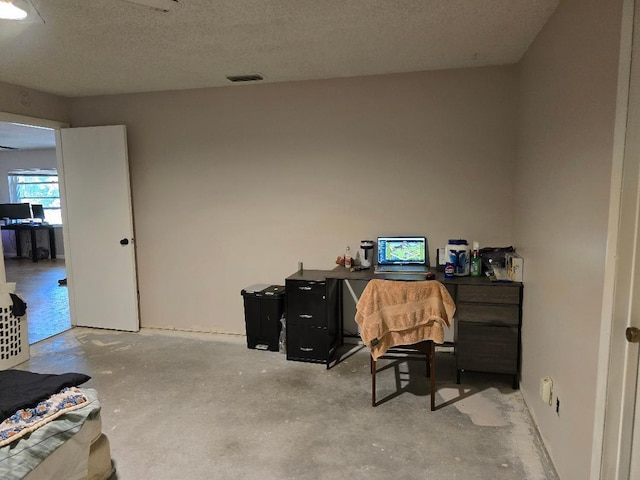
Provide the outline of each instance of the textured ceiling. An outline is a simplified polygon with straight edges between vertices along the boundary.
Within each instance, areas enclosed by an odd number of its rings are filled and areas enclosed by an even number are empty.
[[[554,10],[560,0],[181,0],[167,13],[121,0],[29,0],[37,12],[35,20],[16,22],[0,20],[0,81],[68,97],[195,88],[230,85],[227,75],[259,73],[265,77],[264,83],[508,64],[518,61]]]
[[[170,11],[164,12],[122,0],[14,0],[26,6],[32,16],[21,22],[0,21],[0,81],[68,97],[223,86],[231,85],[226,76],[261,73],[266,83],[509,64],[518,61],[557,6],[559,0],[179,0]],[[0,145],[20,149],[52,148],[55,144],[53,131],[0,122]],[[171,0],[138,0],[148,2]]]

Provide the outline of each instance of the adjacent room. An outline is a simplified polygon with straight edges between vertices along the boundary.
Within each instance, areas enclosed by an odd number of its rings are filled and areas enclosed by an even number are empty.
[[[59,189],[54,130],[0,122],[0,176],[0,204],[9,205],[15,211],[1,211],[0,216],[3,224],[2,243],[7,281],[16,283],[19,293],[29,299],[28,335],[30,345],[71,328],[67,290],[63,288],[66,276]],[[31,241],[36,238],[35,252]],[[15,207],[20,207],[29,213],[22,212]]]
[[[52,129],[56,148],[24,154],[15,169],[56,169],[60,182],[60,226],[55,236],[59,258],[12,260],[11,232],[3,232],[6,281],[14,264],[62,264],[69,285],[51,287],[68,294],[70,330],[32,345],[30,359],[16,368],[41,373],[85,372],[102,405],[102,432],[109,438],[115,478],[168,477],[189,470],[194,478],[436,478],[619,479],[640,478],[640,455],[633,425],[640,332],[633,324],[639,148],[635,136],[640,109],[637,27],[640,9],[634,0],[526,0],[369,2],[365,0],[310,3],[172,0],[45,1],[15,0],[28,16],[19,22],[0,21],[0,122]],[[440,276],[438,251],[457,238],[484,248],[514,248],[524,260],[523,282],[500,287],[509,294],[482,300],[495,318],[500,306],[516,313],[511,332],[516,371],[478,372],[459,363],[465,348],[491,350],[494,339],[462,343],[465,298],[457,278],[449,291],[458,308],[447,331],[447,346],[436,349],[436,377],[429,363],[387,366],[379,375],[382,403],[371,407],[372,380],[369,349],[357,344],[356,303],[371,279],[332,273],[347,247],[355,255],[363,241],[394,235],[425,237],[429,267]],[[278,352],[249,348],[243,290],[250,286],[288,286],[298,281],[327,282],[320,295],[351,336],[335,365],[290,359]],[[135,399],[147,398],[159,415],[171,416],[171,430],[185,429],[195,440],[188,450],[163,437],[149,415],[129,416]],[[96,463],[87,446],[84,471]],[[31,166],[25,159],[37,156],[47,160]]]

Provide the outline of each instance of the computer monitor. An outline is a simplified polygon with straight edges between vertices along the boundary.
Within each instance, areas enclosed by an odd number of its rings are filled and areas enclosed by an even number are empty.
[[[31,209],[29,203],[8,203],[4,204],[0,204],[0,218],[8,218],[12,220],[18,220],[27,219],[31,218]]]
[[[43,205],[37,204],[31,204],[32,216],[35,220],[35,218],[40,219],[44,221],[45,217],[45,213],[44,210]]]
[[[378,237],[377,241],[378,257],[378,265],[427,265],[426,248],[426,238],[417,236],[413,237],[407,236],[398,236],[390,237]]]

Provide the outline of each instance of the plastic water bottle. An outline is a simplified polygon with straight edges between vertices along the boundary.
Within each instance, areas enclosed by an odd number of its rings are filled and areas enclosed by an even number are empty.
[[[350,248],[351,247],[347,246],[345,251],[344,260],[345,265],[343,265],[347,268],[351,268],[352,266],[352,260]]]
[[[473,250],[470,269],[470,275],[473,277],[480,277],[482,268],[481,259],[479,255],[479,247],[478,242],[473,242]]]

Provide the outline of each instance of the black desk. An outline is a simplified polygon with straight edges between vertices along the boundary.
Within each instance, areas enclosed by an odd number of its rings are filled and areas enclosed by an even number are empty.
[[[33,263],[38,261],[37,250],[37,241],[36,234],[38,230],[47,230],[48,234],[50,255],[52,259],[56,259],[55,231],[53,226],[48,224],[40,224],[36,223],[32,224],[28,223],[14,223],[0,226],[2,230],[11,230],[15,232],[16,240],[16,253],[17,257],[22,257],[22,251],[20,237],[21,232],[25,231],[29,231],[31,236],[32,256]]]
[[[287,344],[287,359],[306,362],[323,363],[329,368],[338,361],[338,348],[342,346],[344,337],[343,288],[345,284],[357,301],[349,283],[350,280],[370,280],[374,278],[387,278],[395,275],[373,275],[373,269],[352,272],[345,267],[339,266],[331,270],[307,270],[299,271],[286,278]],[[427,280],[425,275],[414,275],[410,279]]]
[[[501,373],[512,375],[514,388],[518,387],[518,377],[520,368],[523,284],[518,282],[509,283],[491,282],[488,278],[456,277],[447,280],[442,272],[436,272],[436,279],[444,284],[456,303],[454,328],[457,380],[459,384],[461,372],[471,371]],[[353,280],[369,281],[373,278],[388,278],[384,275],[374,275],[373,269],[352,272],[340,265],[332,270],[306,270],[295,273],[287,278],[287,359],[325,363],[328,367],[337,360],[337,348],[343,344],[343,287],[348,288],[354,302],[359,301],[349,282]],[[415,280],[424,280],[422,276],[416,276]],[[288,328],[291,321],[293,328]]]

